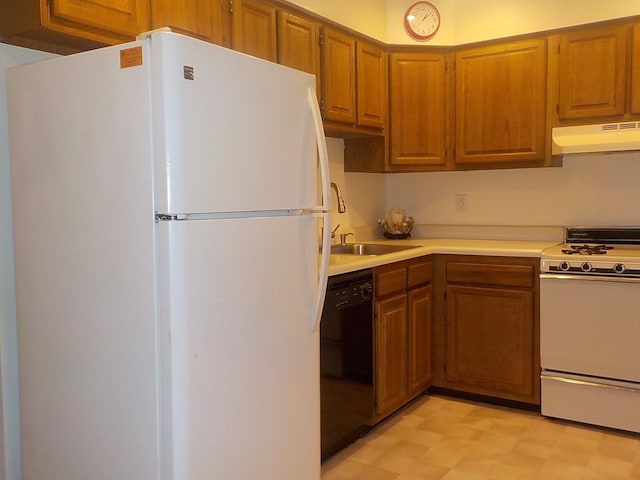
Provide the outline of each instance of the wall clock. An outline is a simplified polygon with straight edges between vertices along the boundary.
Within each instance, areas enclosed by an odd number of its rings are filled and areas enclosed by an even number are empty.
[[[440,15],[438,10],[432,3],[425,1],[417,1],[407,9],[404,19],[404,23],[408,33],[417,40],[426,40],[434,36],[438,31],[440,24]]]

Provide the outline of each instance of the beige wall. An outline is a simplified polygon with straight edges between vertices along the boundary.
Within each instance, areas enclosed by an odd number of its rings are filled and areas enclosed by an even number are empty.
[[[406,10],[416,0],[290,0],[290,2],[329,18],[353,29],[388,43],[399,44],[453,45],[550,29],[566,26],[640,14],[640,0],[618,0],[610,2],[599,0],[431,0],[439,9],[442,19],[440,30],[434,38],[425,42],[414,41],[406,33],[403,24],[403,16]]]
[[[290,3],[294,4],[337,22],[352,29],[382,41],[385,41],[387,37],[387,18],[386,13],[388,1],[394,2],[392,0],[289,0]]]
[[[618,0],[607,3],[597,0],[430,0],[439,8],[442,18],[441,29],[433,39],[422,44],[439,45],[455,45],[495,38],[505,37],[525,33],[552,29],[560,27],[640,14],[640,0]],[[395,44],[414,43],[406,33],[402,25],[404,11],[412,4],[412,0],[387,0],[387,42]]]
[[[550,168],[453,172],[442,172],[389,175],[387,184],[390,207],[404,208],[413,215],[418,224],[551,226],[572,225],[640,225],[640,211],[637,207],[640,200],[640,152],[622,154],[581,156],[565,159],[563,168]],[[458,192],[467,194],[467,211],[455,212],[455,196]]]

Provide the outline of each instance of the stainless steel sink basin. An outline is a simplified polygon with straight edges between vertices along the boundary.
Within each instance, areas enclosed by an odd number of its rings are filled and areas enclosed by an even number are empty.
[[[419,246],[411,246],[386,244],[350,243],[351,244],[335,245],[331,247],[331,254],[367,256],[371,256],[387,254],[415,248]]]

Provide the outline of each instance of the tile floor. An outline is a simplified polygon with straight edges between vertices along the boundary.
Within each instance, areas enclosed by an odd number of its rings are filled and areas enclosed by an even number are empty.
[[[546,418],[537,413],[518,410],[438,396],[424,396],[371,431],[364,437],[326,461],[322,467],[322,480],[544,480],[640,480],[640,435],[630,434]]]

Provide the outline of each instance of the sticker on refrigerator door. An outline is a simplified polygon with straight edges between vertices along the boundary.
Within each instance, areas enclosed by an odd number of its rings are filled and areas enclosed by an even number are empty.
[[[193,80],[195,79],[195,75],[194,68],[191,66],[184,65],[186,66],[183,66],[183,75],[186,80]]]
[[[142,65],[143,59],[142,46],[135,46],[137,47],[128,48],[120,50],[120,67],[121,69],[133,67]]]

